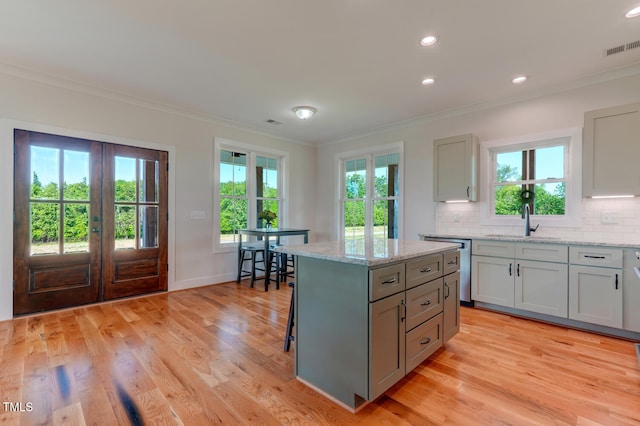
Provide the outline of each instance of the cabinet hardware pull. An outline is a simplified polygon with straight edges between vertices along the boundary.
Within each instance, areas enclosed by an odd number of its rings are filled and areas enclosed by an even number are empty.
[[[520,274],[520,265],[518,262],[517,267],[517,275],[519,278]]]
[[[402,307],[402,311],[400,321],[403,323],[406,317],[406,305],[404,300],[402,300],[401,303]]]
[[[603,256],[589,255],[584,255],[585,258],[598,259],[604,259],[607,257]]]
[[[431,342],[431,339],[432,338],[428,337],[427,338],[420,341],[421,346],[422,345],[425,345]]]
[[[468,185],[466,189],[467,197],[471,196],[470,195],[470,188]]]
[[[391,284],[396,282],[396,278],[394,277],[395,278],[390,278],[392,279],[382,281],[382,284]]]
[[[426,302],[422,302],[421,305],[422,306],[427,306],[431,304],[431,299],[427,299],[427,301]]]
[[[453,265],[457,264],[457,259],[451,259],[453,260],[449,260],[448,263],[449,265]]]
[[[616,272],[615,277],[615,289],[618,290],[619,286],[618,274]]]
[[[429,267],[425,268],[420,270],[421,273],[426,273],[431,272],[431,268]]]
[[[450,295],[450,288],[449,286],[445,281],[444,285],[447,291],[446,290],[446,295],[443,297],[446,299],[448,299]]]
[[[509,267],[509,276],[512,276],[512,265],[510,262]]]

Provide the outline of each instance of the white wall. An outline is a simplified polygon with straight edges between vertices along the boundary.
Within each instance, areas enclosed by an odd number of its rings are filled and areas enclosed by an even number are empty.
[[[170,194],[169,289],[172,290],[227,281],[235,278],[235,253],[213,254],[213,207],[212,203],[213,151],[213,138],[219,137],[288,152],[290,161],[288,169],[290,185],[287,192],[290,203],[288,226],[314,228],[314,195],[315,148],[298,143],[282,140],[191,116],[101,93],[93,93],[73,85],[0,72],[0,117],[3,129],[0,138],[0,320],[12,318],[12,295],[13,139],[8,127],[17,122],[38,131],[46,131],[80,137],[94,137],[100,141],[138,145],[170,151]],[[194,210],[206,212],[206,220],[192,220],[189,213]]]
[[[582,128],[585,111],[640,101],[640,75],[634,75],[510,104],[447,118],[418,120],[401,127],[319,147],[318,152],[318,181],[325,183],[319,187],[316,199],[316,229],[320,230],[318,237],[325,240],[336,238],[337,234],[335,217],[336,155],[342,152],[404,140],[405,173],[404,190],[404,222],[403,237],[407,239],[418,239],[418,233],[440,233],[462,235],[475,235],[495,232],[494,228],[480,227],[480,203],[454,204],[432,203],[432,139],[468,133],[476,134],[480,142],[492,141],[571,128]],[[640,199],[621,201],[583,199],[581,205],[582,225],[578,228],[538,230],[539,235],[562,235],[576,240],[611,241],[635,243],[640,242]],[[616,225],[603,225],[599,223],[601,211],[619,211],[620,223]],[[499,229],[501,233],[519,233],[519,229]],[[454,223],[452,213],[459,213],[460,221]]]

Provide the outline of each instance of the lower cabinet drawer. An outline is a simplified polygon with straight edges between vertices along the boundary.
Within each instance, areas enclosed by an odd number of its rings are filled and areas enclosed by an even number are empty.
[[[410,331],[406,335],[406,369],[407,373],[414,369],[443,345],[443,329],[442,312],[433,318]]]
[[[418,286],[406,291],[406,330],[410,330],[439,313],[443,311],[443,277]]]

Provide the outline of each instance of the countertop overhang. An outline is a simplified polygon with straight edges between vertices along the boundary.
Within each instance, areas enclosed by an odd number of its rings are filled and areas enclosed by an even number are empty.
[[[372,238],[374,239],[354,239],[311,243],[307,244],[275,247],[273,252],[287,253],[293,255],[367,266],[372,267],[419,257],[451,250],[459,249],[459,244],[439,242],[392,239]]]

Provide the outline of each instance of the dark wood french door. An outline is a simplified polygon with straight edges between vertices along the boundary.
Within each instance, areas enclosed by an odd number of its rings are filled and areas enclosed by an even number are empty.
[[[18,315],[91,303],[167,289],[167,166],[168,156],[166,152],[15,129],[14,134],[14,213],[14,315]]]

